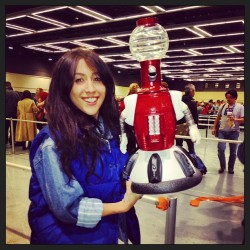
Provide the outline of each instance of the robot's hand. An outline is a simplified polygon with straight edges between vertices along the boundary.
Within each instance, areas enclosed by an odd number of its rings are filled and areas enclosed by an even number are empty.
[[[125,154],[127,150],[128,139],[127,138],[126,133],[122,133],[122,135],[120,137],[120,149],[123,154]]]
[[[189,126],[189,132],[191,139],[195,144],[199,144],[201,139],[201,137],[200,133],[196,124]]]

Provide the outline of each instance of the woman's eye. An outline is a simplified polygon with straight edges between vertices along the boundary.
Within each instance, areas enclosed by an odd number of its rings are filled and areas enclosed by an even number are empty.
[[[94,81],[101,81],[101,78],[98,76],[97,75],[94,79]]]
[[[75,83],[79,83],[84,81],[84,79],[82,78],[77,78],[79,79],[75,79]]]

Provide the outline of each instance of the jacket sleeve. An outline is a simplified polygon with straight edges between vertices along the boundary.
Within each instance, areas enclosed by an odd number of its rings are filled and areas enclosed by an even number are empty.
[[[33,165],[44,197],[52,213],[61,221],[65,223],[71,223],[76,224],[79,226],[93,228],[100,221],[103,209],[103,205],[102,200],[84,197],[83,198],[84,192],[78,181],[74,179],[69,181],[68,176],[63,172],[57,151],[51,138],[47,138],[38,149],[36,153],[36,156],[33,161]],[[94,214],[89,212],[91,210],[96,212]]]
[[[197,105],[195,101],[191,101],[188,106],[189,106],[189,108],[191,112],[195,123],[198,124],[198,116]]]

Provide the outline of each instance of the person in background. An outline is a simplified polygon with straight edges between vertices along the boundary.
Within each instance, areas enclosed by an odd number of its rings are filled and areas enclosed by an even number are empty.
[[[221,121],[218,133],[218,139],[236,140],[237,141],[239,137],[240,130],[239,125],[244,122],[244,106],[238,103],[237,102],[238,92],[234,89],[226,91],[225,95],[227,102],[225,105],[222,104],[219,109],[215,120],[213,125],[212,134],[215,135],[217,123]],[[226,142],[218,142],[218,156],[220,164],[220,168],[217,173],[223,173],[226,167],[225,151],[226,149]],[[233,143],[229,143],[230,153],[228,163],[228,174],[234,174],[234,166],[236,158],[237,144]]]
[[[197,106],[195,101],[193,97],[194,97],[195,93],[195,86],[192,84],[187,84],[185,87],[184,91],[185,93],[182,97],[182,101],[187,105],[193,117],[195,124],[199,125],[198,124],[198,117]],[[176,138],[176,145],[181,147],[183,146],[183,142],[184,140],[187,144],[189,153],[191,154],[195,153],[194,144],[191,139],[188,139]],[[186,121],[184,117],[178,121],[177,122],[176,124],[182,124],[186,122]]]
[[[200,102],[198,101],[196,102],[198,115],[202,113],[203,107],[202,107]]]
[[[140,244],[140,233],[138,220],[135,212],[134,205],[142,196],[131,191],[131,181],[122,181],[122,172],[129,157],[128,153],[123,154],[120,150],[119,143],[120,128],[119,117],[119,110],[115,97],[115,85],[109,68],[94,51],[79,49],[72,49],[62,56],[55,65],[52,76],[46,106],[48,125],[43,128],[33,141],[30,151],[30,162],[32,173],[29,189],[29,198],[31,202],[28,213],[28,220],[31,230],[31,244],[118,244],[118,234],[124,242],[129,238],[132,243]],[[121,230],[127,228],[127,233]]]
[[[215,107],[214,103],[212,99],[210,99],[208,103],[209,104],[209,108],[207,109],[209,109],[208,114],[210,115],[214,115],[215,111]]]
[[[208,115],[209,113],[209,103],[205,103],[204,106],[204,107],[201,112],[202,115]]]
[[[215,108],[215,114],[217,114],[220,106],[221,105],[221,101],[219,99],[216,101]]]
[[[13,90],[12,85],[11,87],[11,82],[7,81],[6,82],[6,86],[5,105],[5,116],[6,118],[10,118],[17,119],[17,108],[18,102],[20,99],[19,94]],[[13,132],[14,142],[15,144],[15,133],[17,121],[12,121],[13,123],[13,131],[12,131],[11,130],[11,121],[9,120],[5,120],[5,143],[7,146],[8,142],[11,146],[12,144],[12,133]],[[10,138],[9,135],[9,131],[10,133]]]
[[[38,110],[33,99],[30,91],[29,90],[25,90],[22,95],[22,99],[18,102],[17,113],[17,117],[18,119],[23,120],[35,121],[35,114]],[[30,147],[31,143],[34,139],[37,133],[37,131],[36,124],[33,122],[29,122],[19,121],[17,122],[16,131],[16,141],[21,142],[23,142],[23,150],[26,150],[26,141],[28,141],[28,150]]]
[[[37,121],[44,122],[48,121],[46,120],[45,109],[44,111],[45,107],[45,101],[48,96],[48,93],[44,91],[42,90],[44,89],[38,89],[40,90],[38,96],[38,103],[37,101],[38,113],[37,112],[36,117]],[[40,130],[47,124],[37,123],[37,129]]]
[[[43,90],[42,88],[37,88],[35,94],[35,95],[33,99],[36,105],[38,104],[40,93],[44,91]]]

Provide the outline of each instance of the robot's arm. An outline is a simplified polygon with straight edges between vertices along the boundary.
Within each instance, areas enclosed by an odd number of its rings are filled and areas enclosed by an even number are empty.
[[[183,110],[182,93],[182,92],[174,90],[170,90],[169,93],[170,93],[172,102],[174,109],[176,117],[176,119],[177,121],[184,117]]]
[[[125,131],[125,122],[129,125],[133,126],[134,124],[134,120],[135,110],[137,99],[138,94],[133,94],[124,98],[124,101],[125,109],[121,112],[120,119],[121,134],[120,139],[120,149],[122,153],[124,153],[126,152],[128,140]]]
[[[123,154],[126,153],[127,149],[128,140],[125,132],[125,123],[126,115],[126,111],[125,109],[121,112],[120,119],[120,126],[121,130],[120,141],[120,149]]]
[[[189,127],[189,132],[191,139],[194,143],[199,144],[200,140],[201,140],[201,136],[197,126],[197,124],[195,124],[193,117],[187,105],[183,102],[182,103],[182,111],[184,115],[186,121]]]

